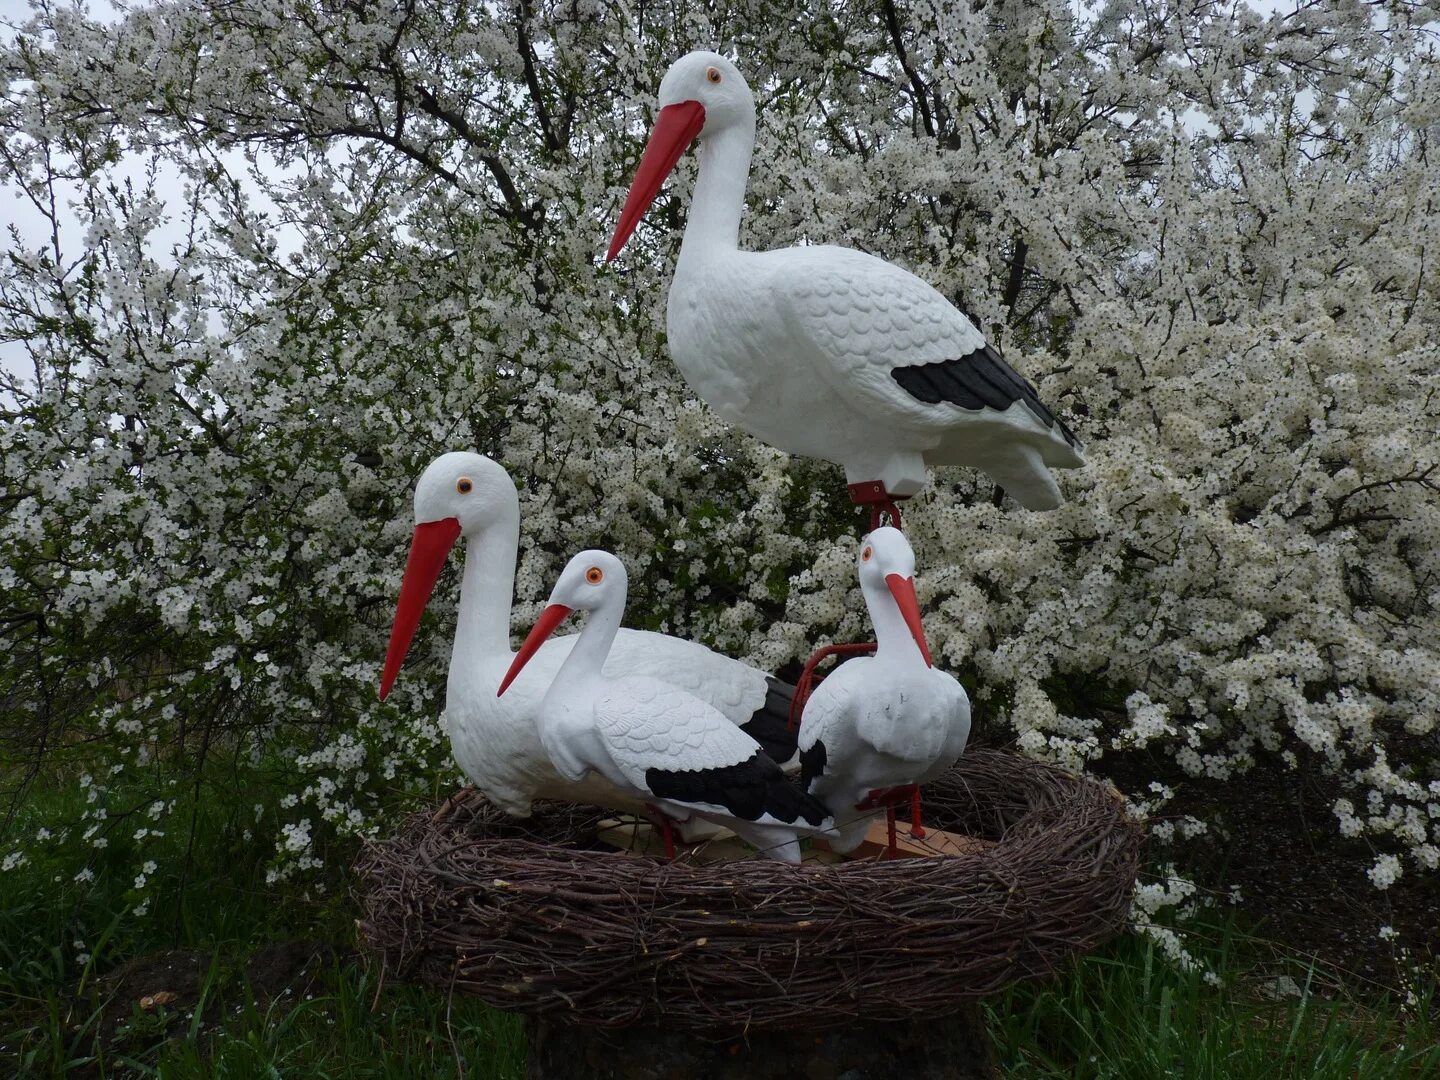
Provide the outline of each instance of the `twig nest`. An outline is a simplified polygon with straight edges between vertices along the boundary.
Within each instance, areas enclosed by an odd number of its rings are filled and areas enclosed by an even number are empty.
[[[1065,959],[1114,935],[1125,919],[1140,859],[1140,830],[1109,786],[1005,752],[971,749],[954,769],[924,790],[926,823],[996,841],[982,851],[964,856],[790,866],[767,860],[720,863],[674,863],[630,856],[598,844],[595,832],[603,811],[545,802],[528,821],[512,820],[475,793],[407,819],[394,839],[366,844],[357,867],[365,914],[360,935],[391,975],[477,996],[495,1007],[591,1025],[614,1026],[656,1021],[698,1030],[834,1027],[860,1017],[874,1021],[941,1014],[1019,979],[1049,974]]]

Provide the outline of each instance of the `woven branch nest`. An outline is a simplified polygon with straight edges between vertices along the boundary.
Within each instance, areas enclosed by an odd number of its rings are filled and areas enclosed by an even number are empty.
[[[589,1025],[616,1026],[652,1021],[697,1030],[837,1027],[854,1019],[895,1020],[947,1012],[1020,979],[1049,974],[1068,957],[1113,936],[1125,920],[1140,858],[1140,831],[1111,787],[1009,753],[972,748],[950,772],[925,789],[926,824],[997,841],[976,855],[791,866],[763,859],[705,864],[637,857],[601,847],[593,839],[602,811],[556,803],[538,803],[533,818],[517,822],[474,793],[406,820],[395,838],[367,844],[357,866],[364,913],[360,935],[390,975],[476,996],[496,1007]]]

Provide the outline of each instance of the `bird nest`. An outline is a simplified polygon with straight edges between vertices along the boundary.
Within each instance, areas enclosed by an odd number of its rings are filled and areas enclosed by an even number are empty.
[[[897,1020],[953,1011],[962,1001],[988,995],[1019,979],[1041,976],[1119,931],[1126,917],[1140,858],[1140,831],[1112,787],[1004,752],[972,748],[949,773],[925,788],[926,823],[995,842],[971,855],[792,866],[762,859],[722,863],[668,862],[606,849],[596,841],[599,810],[542,802],[531,819],[515,821],[473,792],[406,820],[396,838],[367,844],[357,865],[364,913],[360,935],[390,975],[476,996],[499,1008],[603,1027],[655,1021],[697,1030],[836,1027],[856,1019]]]

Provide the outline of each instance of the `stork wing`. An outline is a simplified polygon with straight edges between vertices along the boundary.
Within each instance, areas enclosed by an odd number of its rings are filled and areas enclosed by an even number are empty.
[[[802,790],[810,791],[814,780],[823,774],[832,755],[832,748],[839,725],[841,697],[833,693],[823,693],[823,683],[805,703],[798,734],[798,747],[801,770],[800,782]],[[838,678],[838,671],[829,678]]]
[[[760,752],[757,743],[716,710],[699,699],[658,679],[636,677],[614,680],[596,702],[594,714],[598,735],[617,771],[627,783],[643,790],[651,790],[647,774],[654,770],[676,773],[721,769],[743,763]]]
[[[719,711],[734,725],[747,723],[766,703],[768,684],[766,674],[742,662],[716,653],[700,644],[652,632],[621,629],[604,666],[606,677],[617,678],[637,676],[658,679],[693,695]]]
[[[1055,433],[1072,447],[1079,445],[1071,433],[1040,400],[1034,388],[998,355],[970,321],[928,283],[899,267],[859,251],[828,245],[787,250],[783,272],[771,282],[778,306],[797,337],[809,345],[817,372],[836,393],[853,401],[860,411],[904,425],[946,429],[955,423],[956,410],[1002,412],[1022,401],[1036,430]]]
[[[615,768],[633,788],[649,792],[658,800],[758,823],[819,826],[829,817],[826,808],[787,780],[781,768],[755,741],[703,702],[661,682],[636,678],[614,683],[595,705],[596,725]]]

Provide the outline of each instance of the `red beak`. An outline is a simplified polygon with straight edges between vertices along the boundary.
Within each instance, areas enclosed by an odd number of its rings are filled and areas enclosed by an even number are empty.
[[[620,252],[680,158],[702,129],[705,122],[704,106],[692,100],[664,106],[659,112],[654,129],[643,153],[606,256],[606,262],[612,261]]]
[[[497,697],[502,696],[514,680],[540,647],[555,631],[563,620],[572,612],[571,608],[557,604],[551,604],[542,612],[526,638],[497,690]]]
[[[446,560],[461,532],[460,522],[455,517],[417,524],[415,529],[400,592],[380,685],[379,696],[382,701],[387,697],[407,653],[422,614]]]
[[[884,579],[927,665],[933,665],[923,631],[918,602],[914,587],[913,578],[903,577],[898,574],[890,574]]]

